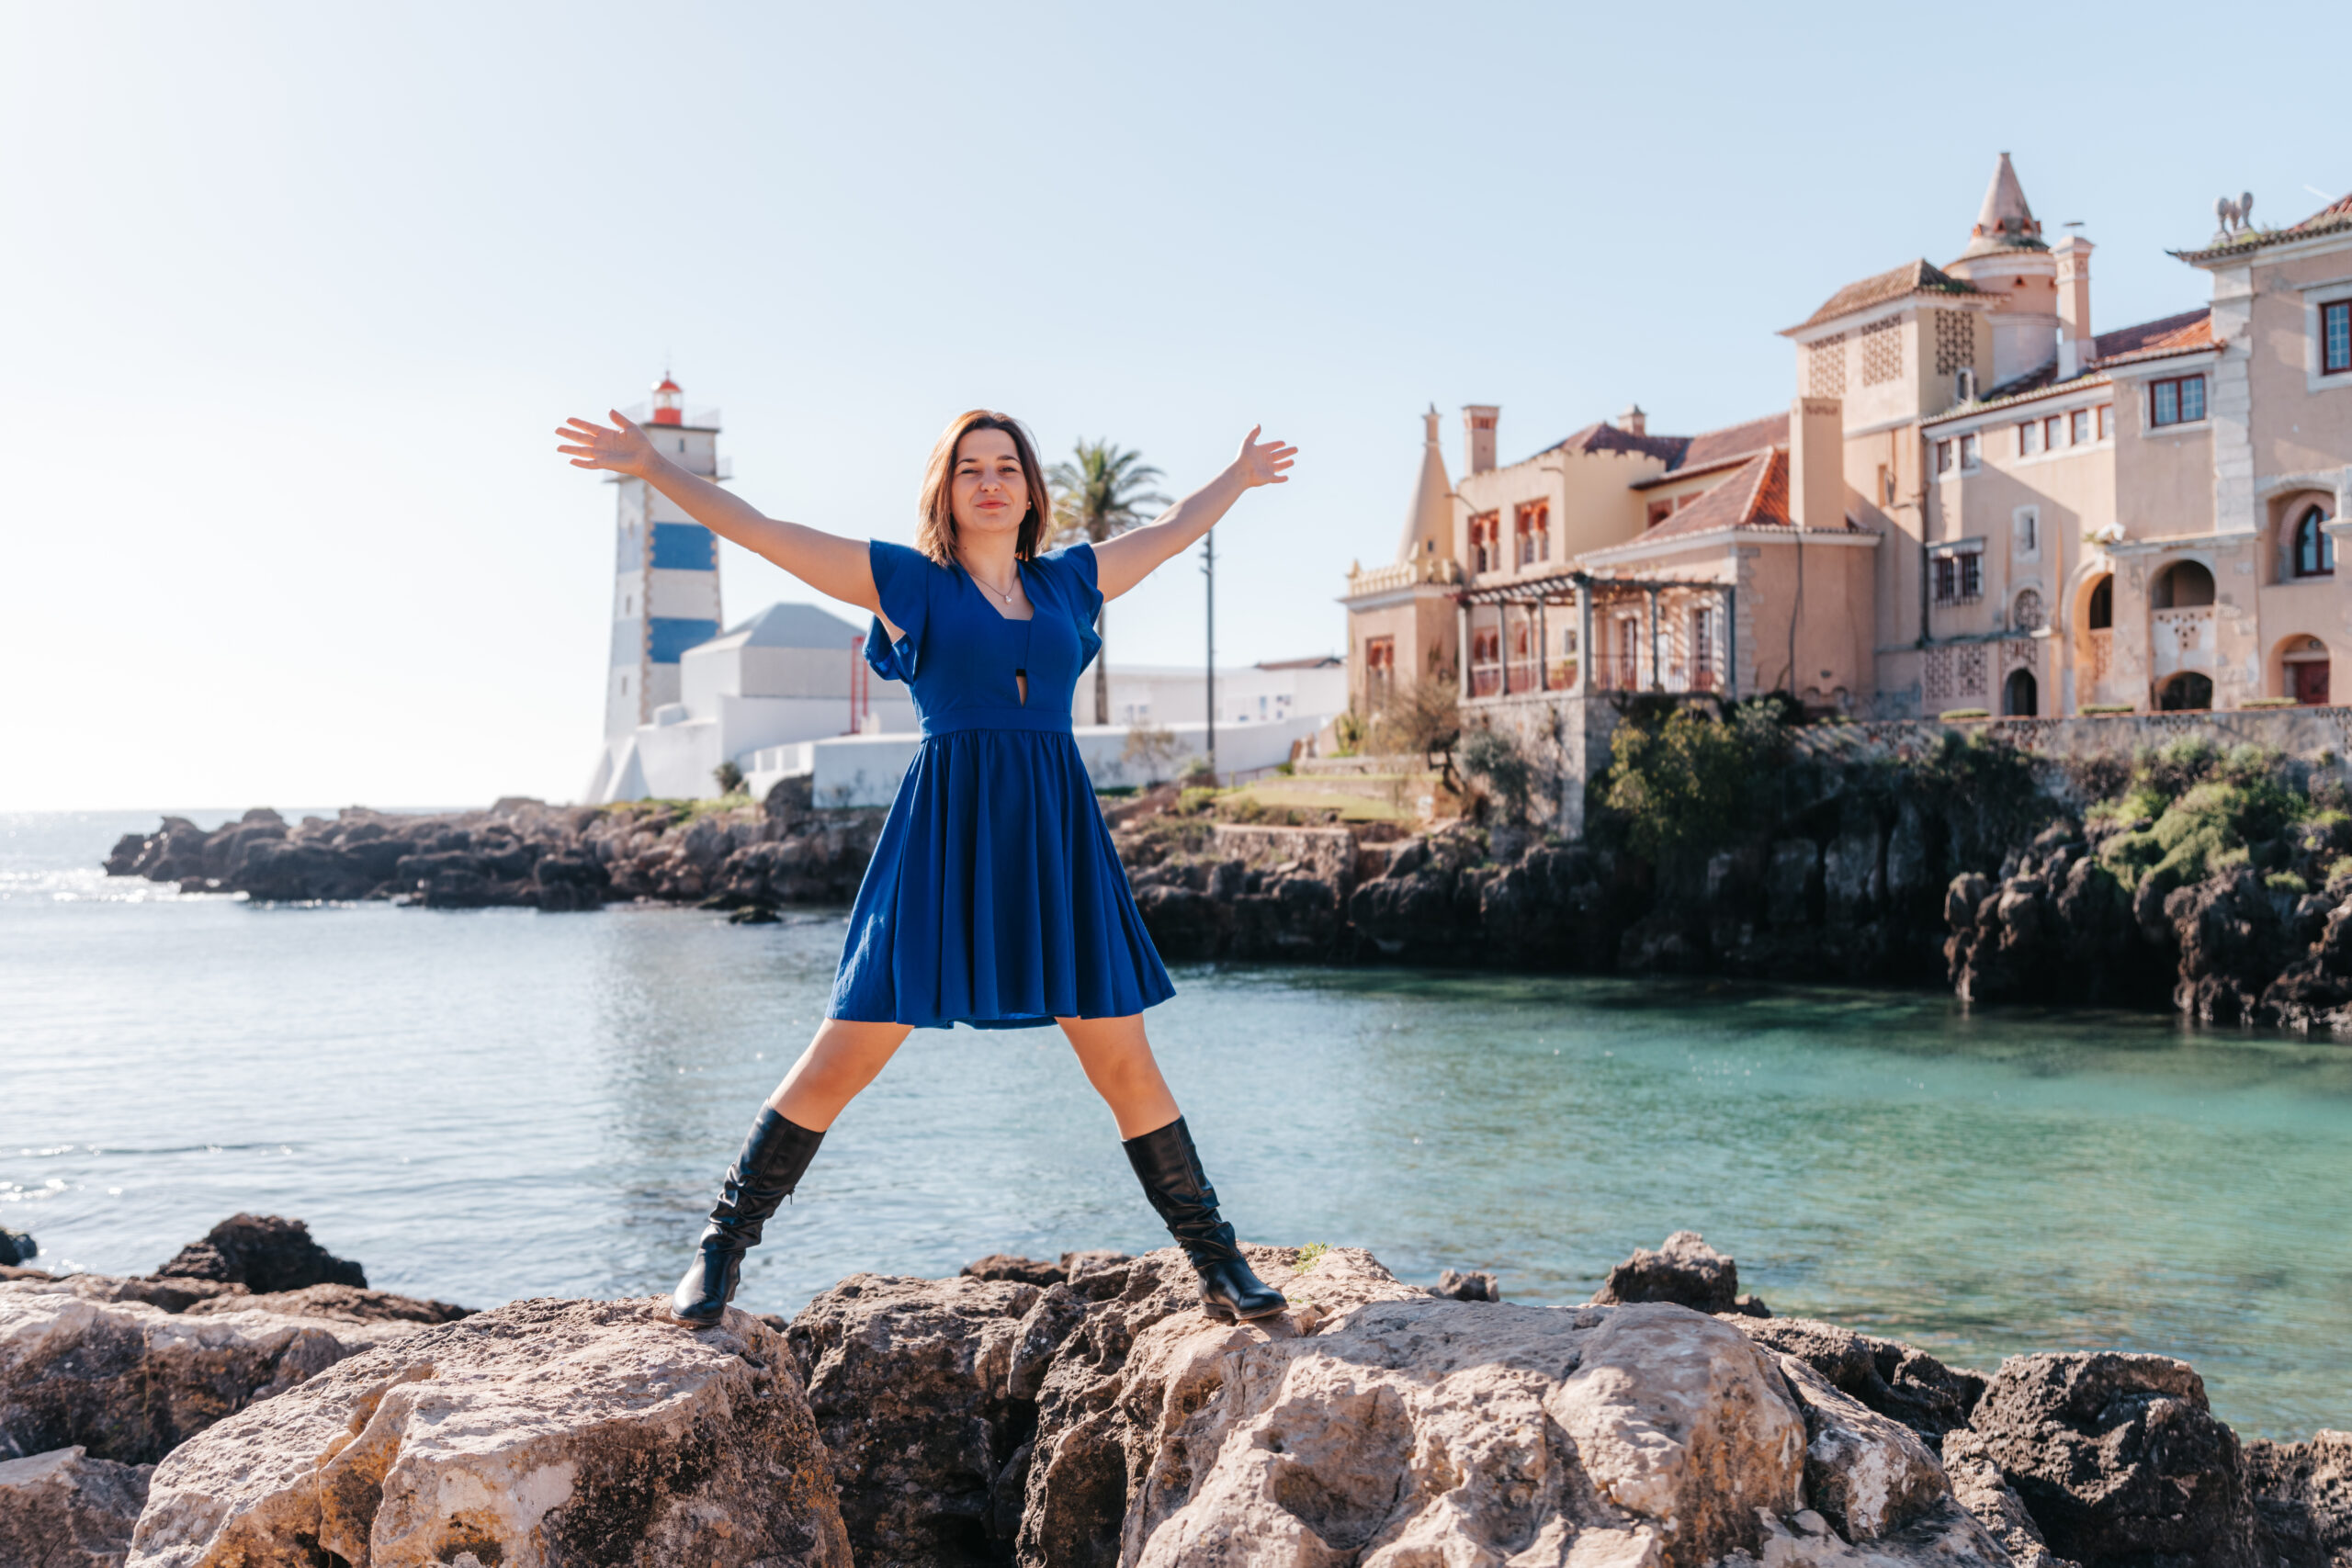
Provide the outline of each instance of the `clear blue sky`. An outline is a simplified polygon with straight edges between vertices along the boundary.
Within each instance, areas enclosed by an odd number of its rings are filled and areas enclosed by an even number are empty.
[[[1018,412],[1054,456],[1092,434],[1140,448],[1184,488],[1213,473],[1254,421],[1304,447],[1295,483],[1251,496],[1220,529],[1220,653],[1235,661],[1339,649],[1342,572],[1392,550],[1417,463],[1421,408],[1443,409],[1455,471],[1459,404],[1499,402],[1507,460],[1639,400],[1657,430],[1690,432],[1774,411],[1792,391],[1786,327],[1842,283],[1914,257],[1955,255],[2001,149],[2047,225],[2080,219],[2095,242],[2094,323],[2107,328],[2202,303],[2204,279],[2162,254],[2209,235],[2214,196],[2251,188],[2257,220],[2289,223],[2352,185],[2335,64],[2352,32],[2339,6],[2274,4],[2231,15],[2164,5],[1942,11],[1866,6],[956,6],[0,4],[0,180],[9,239],[0,249],[6,709],[0,807],[467,802],[578,789],[596,745],[610,590],[612,492],[549,453],[559,416],[638,400],[667,362],[696,402],[723,406],[741,493],[772,513],[847,533],[909,539],[922,457],[947,416],[975,403]],[[1167,664],[1201,655],[1201,579],[1182,560],[1112,610],[1114,658]],[[805,590],[731,548],[723,569],[729,619]]]

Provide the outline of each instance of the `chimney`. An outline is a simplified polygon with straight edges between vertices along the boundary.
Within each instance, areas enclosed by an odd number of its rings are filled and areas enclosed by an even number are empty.
[[[1474,474],[1490,471],[1496,467],[1496,431],[1499,411],[1498,405],[1465,405],[1464,409],[1468,472]]]
[[[1637,436],[1645,435],[1646,416],[1645,411],[1636,403],[1629,405],[1618,417],[1616,422],[1617,427],[1628,434]]]
[[[1792,519],[1801,529],[1840,530],[1845,523],[1844,447],[1841,399],[1800,397],[1792,403],[1790,423],[1789,491]]]
[[[2060,325],[2058,354],[2058,375],[2061,379],[2071,378],[2087,369],[2096,353],[2090,315],[2089,261],[2094,243],[2072,233],[2053,247]]]

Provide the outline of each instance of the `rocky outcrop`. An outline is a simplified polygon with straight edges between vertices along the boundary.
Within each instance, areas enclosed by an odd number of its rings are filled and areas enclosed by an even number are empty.
[[[266,807],[209,832],[185,818],[166,818],[156,833],[123,837],[104,862],[107,873],[176,883],[186,891],[242,892],[256,899],[293,902],[390,898],[435,908],[533,907],[551,912],[591,910],[615,898],[650,898],[749,911],[797,903],[846,903],[854,894],[879,830],[880,811],[812,811],[786,780],[761,807],[648,802],[605,807],[549,807],[532,800],[503,801],[491,810],[420,816],[347,808],[333,819],[309,817],[293,825]]]
[[[258,1294],[300,1291],[312,1286],[332,1284],[364,1289],[368,1282],[361,1264],[333,1256],[312,1239],[304,1222],[241,1213],[215,1225],[200,1241],[189,1245],[156,1270],[158,1280],[189,1280],[243,1286]]]
[[[2004,1548],[2018,1568],[2080,1568],[2051,1552],[2033,1517],[1991,1458],[1982,1436],[1964,1427],[1945,1433],[1940,1442],[1940,1458],[1955,1496]]]
[[[1734,1325],[1754,1340],[1803,1362],[1834,1387],[1877,1414],[1896,1420],[1932,1443],[1966,1426],[1984,1393],[1987,1382],[1981,1373],[1947,1366],[1917,1348],[1815,1320],[1772,1317],[1742,1317]]]
[[[254,1312],[313,1320],[351,1324],[407,1323],[432,1325],[453,1322],[472,1314],[473,1310],[445,1302],[419,1299],[339,1283],[325,1283],[277,1292],[219,1296],[196,1303],[185,1309],[192,1318],[234,1312]]]
[[[2290,1444],[2256,1439],[2243,1446],[2249,1491],[2272,1555],[2288,1568],[2346,1568],[2352,1563],[2352,1434],[2324,1429],[2312,1439]]]
[[[0,1267],[11,1268],[29,1264],[39,1252],[38,1243],[28,1234],[0,1227]]]
[[[2004,1361],[1971,1419],[1986,1454],[2030,1510],[2051,1551],[2091,1568],[2133,1568],[2157,1562],[2186,1568],[2267,1568],[2236,1437],[2210,1411],[2201,1380],[2188,1364],[2163,1357],[2105,1353],[2037,1353]]]
[[[205,1315],[171,1314],[141,1302],[92,1300],[62,1281],[0,1284],[0,1456],[16,1458],[78,1445],[94,1457],[132,1464],[152,1463],[215,1422],[293,1386],[379,1340],[419,1331],[410,1323],[342,1324],[237,1310]]]
[[[734,1311],[715,1329],[684,1332],[655,1303],[526,1301],[410,1335],[335,1367],[263,1407],[219,1422],[158,1466],[129,1559],[134,1568],[301,1568],[338,1559],[357,1568],[400,1564],[596,1563],[650,1568],[689,1562],[718,1568],[848,1568],[851,1558],[825,1456],[785,1341],[755,1317]]]
[[[1613,1268],[1593,1300],[1598,1304],[1668,1302],[1707,1314],[1736,1313],[1759,1317],[1770,1315],[1761,1300],[1739,1293],[1736,1260],[1705,1244],[1700,1234],[1684,1230],[1669,1235],[1659,1249],[1639,1249]]]
[[[122,1464],[91,1457],[79,1446],[0,1462],[0,1562],[29,1568],[123,1568],[138,1517],[146,1502],[153,1466]]]

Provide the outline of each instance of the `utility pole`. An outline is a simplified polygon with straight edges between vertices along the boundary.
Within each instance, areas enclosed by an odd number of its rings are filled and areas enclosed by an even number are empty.
[[[1216,764],[1215,732],[1215,626],[1214,588],[1215,577],[1214,528],[1204,538],[1204,556],[1202,568],[1206,580],[1207,654],[1205,669],[1206,722],[1205,745],[1213,788],[1216,781]]]

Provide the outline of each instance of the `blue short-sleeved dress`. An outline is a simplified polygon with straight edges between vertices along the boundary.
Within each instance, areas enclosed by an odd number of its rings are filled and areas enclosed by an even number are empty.
[[[870,630],[865,655],[876,672],[910,685],[923,739],[899,787],[855,900],[828,1013],[838,1020],[1018,1029],[1059,1019],[1130,1016],[1173,995],[1173,987],[1138,914],[1072,734],[1072,698],[1079,675],[1102,647],[1091,626],[1102,604],[1091,546],[1082,543],[1036,557],[1019,567],[1034,618],[1019,622],[1001,615],[970,575],[902,546],[874,541],[869,557],[882,610],[903,635],[894,645],[878,617]],[[1015,675],[1027,678],[1026,703]]]

